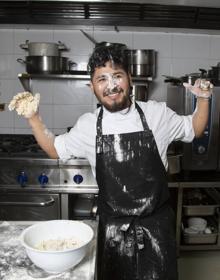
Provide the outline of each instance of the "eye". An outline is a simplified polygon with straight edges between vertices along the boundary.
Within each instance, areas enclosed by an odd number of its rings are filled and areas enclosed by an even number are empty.
[[[106,78],[104,77],[102,77],[96,80],[98,81],[96,82],[101,83],[106,81]]]
[[[114,75],[114,79],[119,80],[123,79],[124,75],[123,77],[123,74],[119,74],[121,73]]]

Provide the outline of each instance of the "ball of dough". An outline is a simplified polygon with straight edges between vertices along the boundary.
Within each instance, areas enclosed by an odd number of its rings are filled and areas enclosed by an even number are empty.
[[[38,93],[37,92],[34,96],[32,93],[28,92],[24,92],[16,94],[10,102],[8,107],[10,111],[15,110],[18,114],[26,117],[29,118],[35,114],[38,110],[40,99],[40,94]]]

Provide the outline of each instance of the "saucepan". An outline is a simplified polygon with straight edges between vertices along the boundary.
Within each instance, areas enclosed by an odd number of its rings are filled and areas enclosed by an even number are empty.
[[[60,55],[60,51],[64,51],[69,49],[61,42],[59,40],[58,43],[44,42],[30,42],[27,39],[25,43],[20,45],[21,48],[27,50],[29,54],[29,56],[58,56]]]
[[[70,59],[66,57],[54,56],[26,56],[26,59],[24,60],[20,58],[16,60],[21,63],[26,65],[26,72],[32,74],[60,74],[67,73],[71,70],[72,66],[76,66],[76,63],[69,60]]]
[[[156,51],[152,49],[135,49],[131,50],[126,50],[128,54],[128,59],[130,67],[131,75],[134,76],[154,77],[155,77],[156,73]]]
[[[193,85],[197,79],[202,78],[207,78],[207,71],[203,69],[199,69],[200,72],[196,73],[194,73],[186,74],[185,76],[177,77],[173,76],[163,75],[161,76],[165,77],[165,78],[164,82],[171,83],[174,85],[180,85],[185,82]]]

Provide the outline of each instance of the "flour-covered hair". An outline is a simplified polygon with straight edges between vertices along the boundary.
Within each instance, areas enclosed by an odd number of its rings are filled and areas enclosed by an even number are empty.
[[[94,73],[96,68],[103,67],[105,66],[107,62],[111,62],[113,67],[114,66],[119,67],[123,69],[125,72],[129,73],[128,54],[126,45],[119,44],[115,43],[105,44],[103,44],[107,42],[101,42],[95,47],[91,56],[88,63],[88,71],[92,79]]]

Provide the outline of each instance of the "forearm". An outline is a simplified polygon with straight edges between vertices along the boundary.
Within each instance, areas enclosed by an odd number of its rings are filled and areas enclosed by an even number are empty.
[[[193,126],[195,134],[195,137],[201,137],[206,127],[208,122],[209,112],[209,102],[212,102],[208,99],[204,98],[199,98],[198,96],[197,101],[196,108],[193,114]]]
[[[54,143],[54,136],[46,127],[42,121],[38,113],[29,118],[28,121],[32,129],[34,135],[38,143],[43,150],[48,154],[50,158],[58,158],[58,155],[55,148]]]

